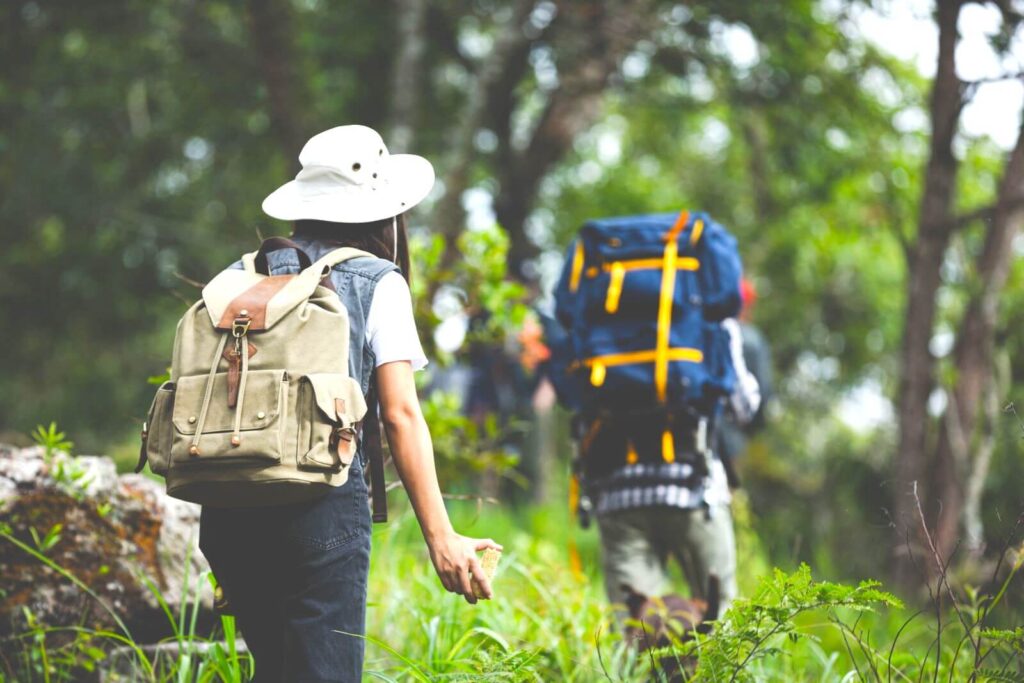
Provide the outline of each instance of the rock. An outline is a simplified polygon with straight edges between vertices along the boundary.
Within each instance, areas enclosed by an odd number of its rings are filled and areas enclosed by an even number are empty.
[[[102,456],[70,456],[61,452],[48,459],[42,447],[18,448],[0,445],[0,529],[15,540],[0,537],[0,635],[23,630],[25,623],[23,608],[28,608],[38,622],[51,626],[76,624],[119,630],[114,614],[128,626],[137,642],[153,642],[169,634],[171,627],[152,588],[157,589],[175,616],[183,600],[190,602],[197,593],[207,623],[212,607],[212,589],[202,574],[209,568],[198,547],[199,506],[167,497],[161,484],[141,475],[118,475],[113,461]],[[32,553],[43,554],[58,570]]]

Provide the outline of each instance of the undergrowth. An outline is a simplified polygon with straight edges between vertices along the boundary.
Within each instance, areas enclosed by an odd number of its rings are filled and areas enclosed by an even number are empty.
[[[479,515],[468,508],[455,514],[465,532],[492,535],[506,546],[491,601],[472,606],[444,591],[434,574],[413,517],[408,512],[376,530],[370,582],[365,680],[394,681],[658,681],[662,662],[672,658],[682,663],[685,680],[725,682],[754,681],[1024,681],[1024,627],[993,628],[993,611],[1008,608],[1003,601],[1024,557],[1010,549],[996,590],[985,594],[972,590],[958,592],[955,604],[935,593],[940,608],[911,614],[876,582],[866,581],[854,586],[816,580],[806,565],[788,573],[777,569],[760,578],[747,598],[736,601],[711,634],[676,640],[670,647],[641,655],[622,644],[611,608],[606,603],[597,569],[596,534],[574,531],[563,511],[540,509],[518,515],[490,509]],[[197,633],[199,586],[213,577],[204,575],[190,579],[190,595],[176,611],[167,604],[152,581],[146,581],[161,606],[173,635],[160,644],[137,644],[127,626],[112,612],[116,629],[97,630],[78,625],[45,624],[29,611],[25,616],[26,629],[1,641],[0,682],[75,681],[101,669],[110,672],[105,680],[174,681],[244,681],[252,674],[252,658],[236,645],[234,619],[224,615],[213,633]],[[12,543],[40,563],[51,567],[107,609],[98,595],[47,556],[46,544],[36,548],[0,529],[0,542]],[[574,571],[568,553],[581,557]]]

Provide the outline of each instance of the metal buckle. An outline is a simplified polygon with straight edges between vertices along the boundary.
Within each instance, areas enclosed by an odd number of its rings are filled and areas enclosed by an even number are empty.
[[[239,338],[247,334],[248,331],[251,324],[251,318],[245,317],[239,317],[234,319],[231,330],[234,337]]]

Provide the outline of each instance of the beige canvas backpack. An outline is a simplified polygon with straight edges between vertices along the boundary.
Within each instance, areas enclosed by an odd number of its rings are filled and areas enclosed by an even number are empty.
[[[348,248],[334,250],[313,264],[297,245],[281,238],[271,238],[256,252],[242,256],[243,268],[223,271],[202,290],[202,298],[185,313],[178,325],[169,380],[157,389],[143,432],[138,472],[148,459],[152,472],[165,477],[168,495],[206,505],[225,507],[273,505],[313,499],[346,482],[368,406],[358,380],[349,376],[349,314],[329,283],[332,266],[368,253]],[[266,253],[283,248],[295,248],[304,267],[297,275],[268,275]]]

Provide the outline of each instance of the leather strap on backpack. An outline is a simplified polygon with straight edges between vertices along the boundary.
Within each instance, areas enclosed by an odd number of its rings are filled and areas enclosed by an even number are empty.
[[[376,378],[374,374],[371,378],[367,401],[368,411],[363,421],[362,442],[367,457],[371,499],[372,503],[372,522],[377,523],[384,523],[388,520],[385,475],[382,442],[379,415],[379,405],[376,388]]]

